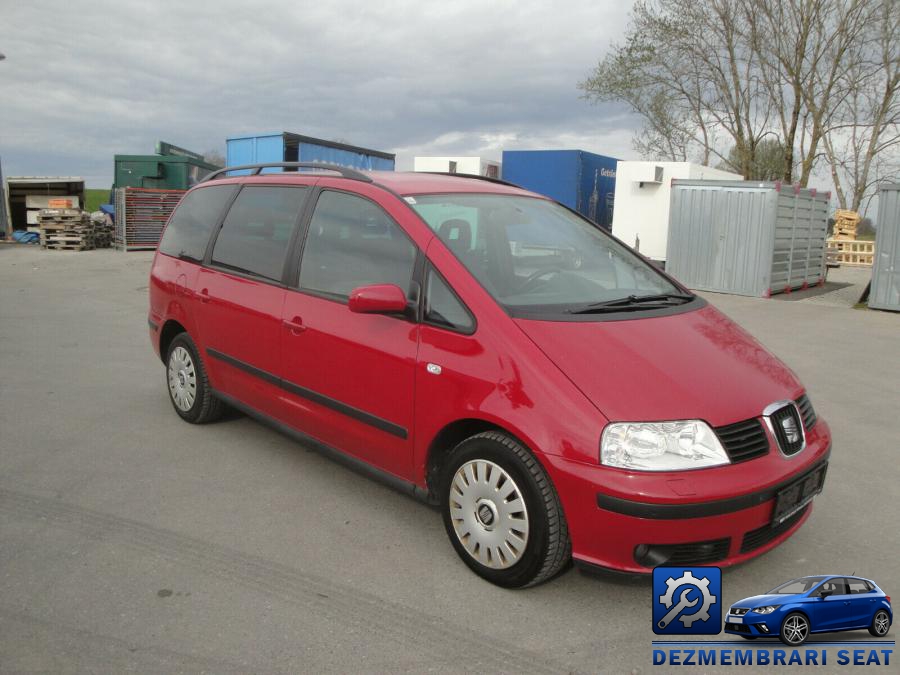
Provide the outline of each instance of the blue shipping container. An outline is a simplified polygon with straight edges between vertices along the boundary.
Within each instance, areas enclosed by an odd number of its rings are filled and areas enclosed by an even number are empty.
[[[579,150],[533,150],[529,151],[504,151],[502,161],[502,176],[504,180],[532,191],[548,196],[573,209],[607,229],[611,228],[614,201],[616,168],[617,159]]]
[[[226,142],[226,166],[291,161],[312,162],[317,161],[366,170],[394,170],[395,155],[388,153],[300,135],[287,132],[272,133],[228,138]],[[265,171],[277,172],[281,170],[276,168]]]

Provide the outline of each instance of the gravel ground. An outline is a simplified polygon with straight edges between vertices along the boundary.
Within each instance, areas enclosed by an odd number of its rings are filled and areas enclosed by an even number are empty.
[[[231,672],[276,673],[491,672],[600,673],[667,672],[652,666],[650,588],[648,583],[589,577],[572,571],[538,588],[519,592],[502,590],[479,580],[455,557],[437,512],[361,476],[239,414],[205,428],[185,424],[173,413],[165,391],[164,370],[148,344],[146,321],[149,254],[106,251],[67,253],[22,246],[0,247],[0,672]],[[806,525],[780,548],[724,574],[724,606],[805,573],[857,573],[877,580],[889,594],[900,595],[900,539],[896,519],[900,482],[897,442],[900,437],[900,314],[853,310],[845,285],[814,299],[798,293],[783,301],[704,294],[787,362],[806,384],[818,412],[833,427],[834,447],[826,488]],[[841,283],[856,270],[840,270],[829,283]],[[831,637],[868,640],[866,631]]]

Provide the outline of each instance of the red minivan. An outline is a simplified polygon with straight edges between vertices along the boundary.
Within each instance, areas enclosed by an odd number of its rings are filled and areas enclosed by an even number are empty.
[[[168,390],[176,413],[190,423],[211,422],[228,404],[439,507],[452,545],[471,570],[500,586],[523,587],[550,579],[573,559],[582,566],[641,573],[663,564],[734,564],[768,551],[786,539],[804,523],[824,482],[831,436],[793,372],[732,321],[587,219],[549,199],[493,179],[417,173],[363,172],[328,165],[278,164],[285,172],[263,173],[263,164],[220,171],[187,193],[167,225],[151,270],[149,326],[152,343],[166,367]]]

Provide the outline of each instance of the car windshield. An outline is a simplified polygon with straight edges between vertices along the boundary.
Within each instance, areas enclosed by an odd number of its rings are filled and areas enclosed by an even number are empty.
[[[634,308],[647,309],[690,301],[693,297],[675,286],[662,274],[593,224],[551,201],[532,197],[491,194],[441,194],[406,197],[407,201],[494,298],[509,310],[525,310],[529,313],[580,313],[621,310],[627,304],[634,304]]]
[[[807,577],[798,579],[788,582],[769,591],[769,594],[801,594],[807,592],[815,587],[827,577],[818,576],[816,577]]]

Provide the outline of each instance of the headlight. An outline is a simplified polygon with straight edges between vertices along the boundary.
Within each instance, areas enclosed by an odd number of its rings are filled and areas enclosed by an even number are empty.
[[[774,606],[766,606],[753,609],[750,611],[760,614],[770,614],[780,607],[776,605]]]
[[[702,468],[730,464],[729,459],[716,435],[705,422],[698,420],[646,423],[611,423],[604,429],[601,441],[601,463],[608,466],[628,469],[650,471],[673,471]]]

